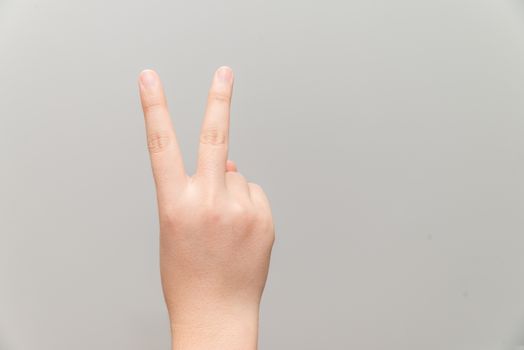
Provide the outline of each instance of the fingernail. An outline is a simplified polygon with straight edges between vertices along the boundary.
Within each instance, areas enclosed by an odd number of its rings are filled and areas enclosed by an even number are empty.
[[[230,83],[232,79],[232,72],[231,68],[224,66],[225,67],[220,67],[217,71],[217,76],[220,81],[226,83]]]
[[[151,70],[145,70],[141,73],[140,78],[140,80],[142,84],[145,88],[150,88],[155,86],[157,82],[157,77],[155,73]]]

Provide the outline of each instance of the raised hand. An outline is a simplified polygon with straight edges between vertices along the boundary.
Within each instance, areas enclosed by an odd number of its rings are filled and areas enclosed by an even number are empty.
[[[257,339],[259,304],[266,280],[274,237],[274,228],[270,206],[267,197],[259,185],[249,182],[238,172],[234,163],[228,159],[230,107],[233,88],[233,71],[228,67],[221,67],[215,72],[209,92],[206,110],[200,136],[197,171],[192,177],[186,174],[182,157],[169,113],[161,81],[153,70],[145,70],[139,76],[139,87],[146,127],[147,141],[156,188],[160,225],[160,264],[163,290],[173,333],[173,349],[221,349],[236,350],[257,349]]]

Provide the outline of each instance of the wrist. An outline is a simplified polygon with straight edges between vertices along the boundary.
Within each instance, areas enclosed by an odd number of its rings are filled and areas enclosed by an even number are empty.
[[[201,305],[191,310],[182,310],[170,312],[172,341],[172,350],[207,350],[211,349],[218,350],[253,350],[257,349],[258,335],[259,309],[259,304],[254,305],[250,304],[222,305],[215,304],[205,306]]]

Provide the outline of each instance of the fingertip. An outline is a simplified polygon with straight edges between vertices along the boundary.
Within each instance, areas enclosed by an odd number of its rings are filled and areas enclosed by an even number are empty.
[[[232,68],[224,65],[225,66],[221,66],[216,70],[215,74],[218,78],[220,81],[228,83],[232,82],[234,78],[234,76]]]
[[[145,75],[143,74],[153,73],[153,74],[157,72],[153,69],[149,68],[146,68],[142,70],[139,75],[140,76]]]
[[[221,65],[221,66],[217,68],[217,71],[225,70],[228,71],[233,72],[233,70],[230,66],[226,65]]]
[[[150,69],[145,69],[140,72],[139,77],[139,83],[145,88],[149,88],[153,87],[157,84],[159,79],[157,74],[154,70]]]

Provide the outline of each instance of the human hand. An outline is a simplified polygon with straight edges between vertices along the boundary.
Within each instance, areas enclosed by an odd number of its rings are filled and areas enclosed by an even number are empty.
[[[234,78],[232,70],[227,67],[221,67],[215,73],[209,93],[203,124],[201,128],[197,170],[193,176],[188,176],[185,171],[183,161],[169,113],[161,82],[157,74],[150,70],[143,71],[139,78],[139,88],[146,126],[147,140],[156,188],[160,227],[160,264],[162,284],[172,329],[174,349],[256,349],[259,305],[267,276],[271,251],[274,240],[274,228],[269,201],[260,186],[247,181],[236,169],[236,165],[228,159],[229,117]]]

